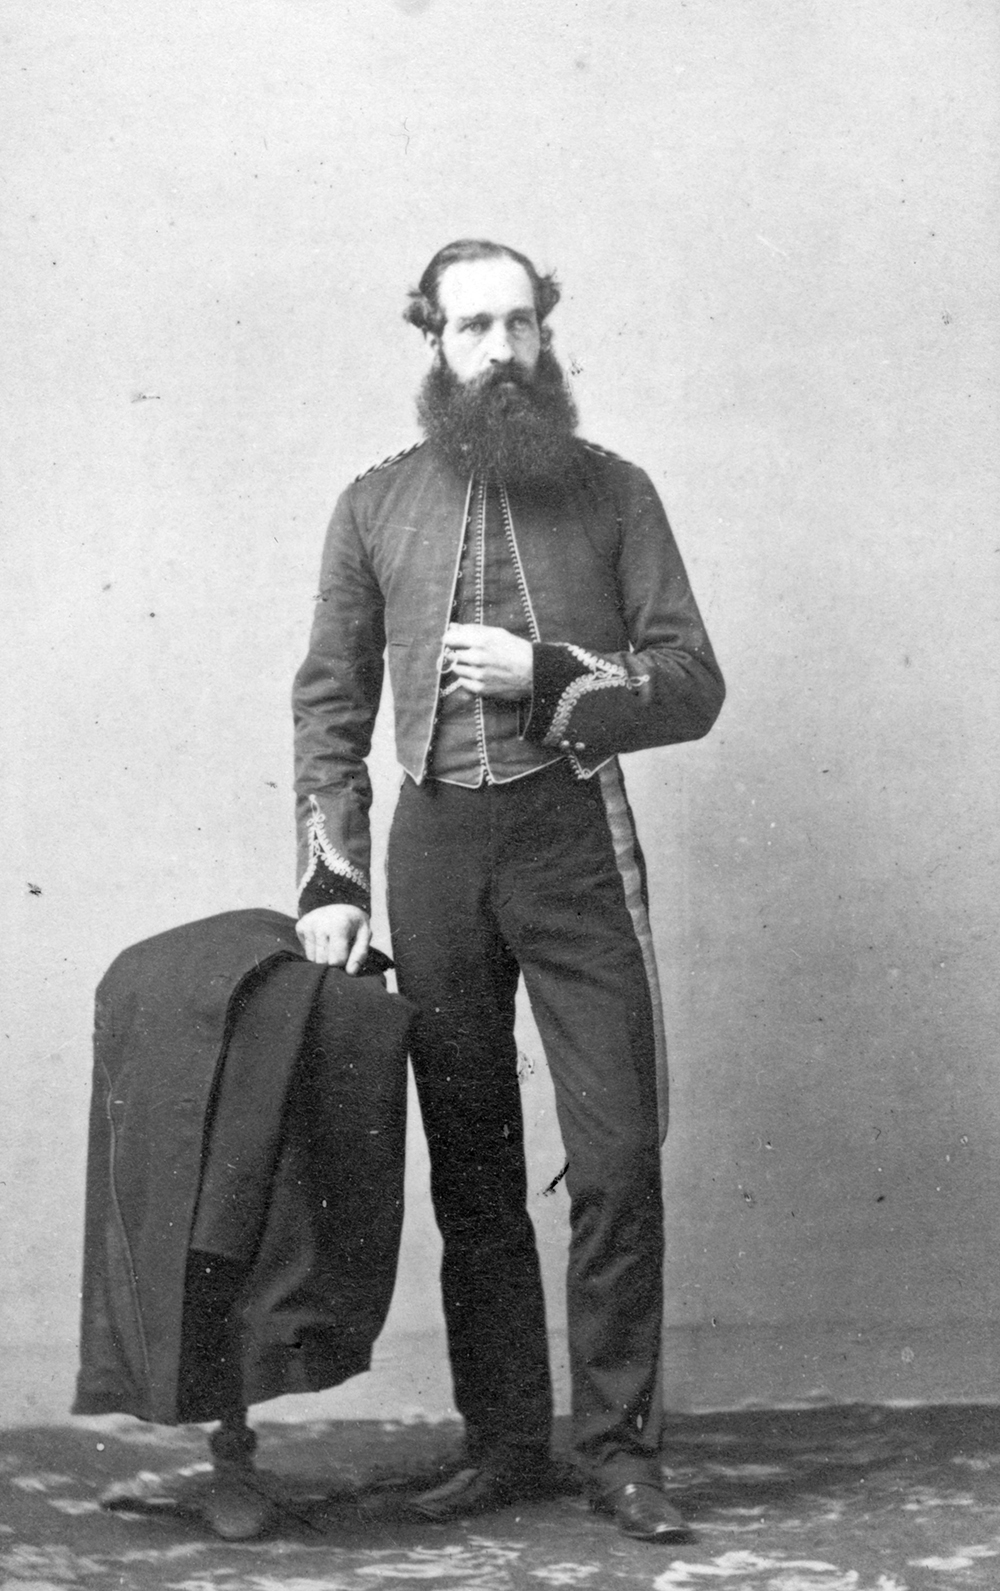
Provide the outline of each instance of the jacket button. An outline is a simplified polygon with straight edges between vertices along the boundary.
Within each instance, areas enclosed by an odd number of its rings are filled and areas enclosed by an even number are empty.
[[[564,739],[559,742],[559,748],[563,750],[567,750],[571,749],[571,744],[568,739]]]
[[[575,743],[575,750],[582,751],[586,749],[586,744],[581,741]]]

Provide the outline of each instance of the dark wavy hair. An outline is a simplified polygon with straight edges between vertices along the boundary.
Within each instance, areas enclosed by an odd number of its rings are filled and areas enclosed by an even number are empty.
[[[536,313],[541,326],[559,301],[562,292],[553,272],[542,276],[528,257],[510,247],[481,239],[461,239],[448,244],[436,253],[425,269],[416,288],[410,291],[404,319],[428,335],[439,337],[445,325],[445,316],[440,306],[439,289],[444,272],[454,263],[508,257],[523,267],[532,285]],[[552,333],[543,325],[543,344],[547,345]]]

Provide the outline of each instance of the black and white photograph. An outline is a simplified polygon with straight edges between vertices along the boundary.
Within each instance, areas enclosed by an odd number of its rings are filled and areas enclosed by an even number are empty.
[[[187,0],[8,0],[0,56],[2,936],[8,959],[0,1004],[0,1591],[541,1591],[962,1591],[1000,1587],[1000,934],[1000,439],[997,426],[1000,13],[984,0],[548,0]]]

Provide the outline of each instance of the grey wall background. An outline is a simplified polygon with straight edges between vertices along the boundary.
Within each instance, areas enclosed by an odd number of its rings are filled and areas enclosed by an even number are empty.
[[[800,1398],[995,1397],[998,1383],[996,1225],[1000,1131],[996,1066],[997,799],[996,163],[997,9],[978,0],[890,0],[823,7],[791,0],[507,0],[264,0],[165,7],[148,0],[13,0],[6,12],[3,64],[4,710],[2,1122],[3,1418],[60,1418],[73,1377],[92,986],[121,946],[177,922],[243,904],[294,909],[288,687],[306,636],[323,528],[335,495],[350,476],[415,439],[411,399],[425,355],[400,316],[403,292],[442,241],[471,232],[501,237],[561,271],[567,294],[553,321],[589,436],[645,465],[662,490],[731,687],[723,720],[702,745],[630,759],[626,770],[648,854],[677,1102],[668,1152],[668,1398],[681,1406]],[[423,1147],[413,1126],[404,1268],[374,1373],[332,1395],[333,1411],[441,1414],[448,1406]],[[544,1243],[558,1361],[565,1206],[540,1191],[560,1164],[545,1068],[526,1020],[533,1207]],[[396,774],[382,733],[377,837],[381,846]]]

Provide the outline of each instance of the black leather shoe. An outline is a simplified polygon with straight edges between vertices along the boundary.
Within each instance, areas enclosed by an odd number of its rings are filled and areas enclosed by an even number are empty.
[[[613,1518],[623,1533],[636,1539],[653,1542],[676,1542],[693,1539],[691,1527],[667,1500],[660,1488],[653,1484],[641,1483],[628,1483],[593,1498],[592,1503],[593,1510]]]
[[[498,1510],[521,1501],[529,1501],[556,1494],[557,1486],[548,1468],[529,1464],[520,1469],[509,1461],[499,1463],[486,1461],[481,1466],[463,1468],[442,1484],[417,1496],[410,1501],[409,1507],[424,1518],[440,1522],[476,1514]]]
[[[214,1474],[201,1502],[201,1513],[206,1523],[216,1536],[228,1541],[242,1541],[256,1539],[274,1526],[277,1520],[277,1509],[263,1488],[260,1477],[248,1466],[220,1464],[217,1460]]]

